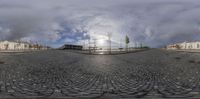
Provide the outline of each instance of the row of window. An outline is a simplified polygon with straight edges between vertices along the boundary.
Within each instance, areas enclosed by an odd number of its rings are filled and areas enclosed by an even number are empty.
[[[192,49],[193,47],[192,45],[186,46],[184,48],[187,48],[188,47],[189,49]],[[196,45],[196,48],[200,48],[200,44],[198,44]],[[183,47],[183,46],[182,46]],[[195,48],[195,47],[194,47]]]

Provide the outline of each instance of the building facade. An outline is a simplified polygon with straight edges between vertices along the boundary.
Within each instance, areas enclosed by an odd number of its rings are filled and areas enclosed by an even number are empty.
[[[194,50],[200,49],[200,41],[195,41],[197,42],[184,42],[180,43],[172,44],[166,46],[167,49],[184,49],[182,50],[186,49],[185,50],[189,49]]]
[[[48,48],[38,44],[33,44],[26,42],[21,42],[7,41],[0,41],[0,50],[43,50]]]

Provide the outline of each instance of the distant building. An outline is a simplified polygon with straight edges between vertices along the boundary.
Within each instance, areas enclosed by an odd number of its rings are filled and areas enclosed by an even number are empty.
[[[196,50],[194,49],[200,49],[200,41],[195,41],[197,42],[184,42],[180,43],[172,44],[166,46],[167,49],[187,49],[185,50],[190,49]]]
[[[83,48],[84,47],[80,45],[76,45],[66,44],[64,45],[60,48],[58,49],[67,50],[82,50]]]
[[[27,42],[15,41],[17,42],[13,41],[0,41],[0,50],[42,50],[47,49],[47,47],[37,44],[32,44]]]

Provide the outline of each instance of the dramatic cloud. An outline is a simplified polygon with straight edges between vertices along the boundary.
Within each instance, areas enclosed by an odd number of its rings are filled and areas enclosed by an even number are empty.
[[[3,40],[7,39],[10,40],[19,40],[19,39],[27,41],[39,42],[45,44],[51,45],[55,47],[59,46],[65,43],[82,44],[87,44],[89,37],[91,42],[96,40],[99,46],[106,46],[108,37],[107,36],[108,32],[112,34],[112,42],[114,47],[119,47],[120,43],[124,44],[125,35],[129,35],[131,42],[131,46],[137,45],[141,43],[144,45],[148,45],[152,47],[158,47],[162,46],[166,44],[177,42],[188,41],[200,40],[200,1],[196,0],[128,0],[0,0],[0,39]]]

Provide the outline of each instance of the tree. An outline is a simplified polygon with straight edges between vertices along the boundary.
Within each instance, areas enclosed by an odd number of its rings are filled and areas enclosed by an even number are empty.
[[[126,46],[126,51],[128,51],[128,45],[130,42],[129,38],[126,34],[125,40]]]

